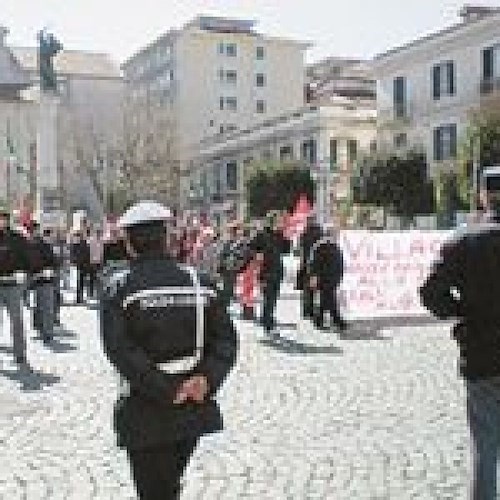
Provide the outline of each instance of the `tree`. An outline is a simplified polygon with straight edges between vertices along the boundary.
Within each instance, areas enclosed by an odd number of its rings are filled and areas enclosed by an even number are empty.
[[[473,114],[462,141],[459,153],[459,167],[457,179],[459,195],[461,200],[470,207],[477,204],[477,193],[473,193],[473,187],[474,183],[473,176],[473,165],[474,161],[478,161],[479,165],[479,170],[484,166],[500,165],[500,111],[494,109],[492,112],[481,111]]]
[[[248,170],[246,182],[248,209],[250,217],[263,217],[270,211],[276,210],[281,211],[292,211],[302,193],[306,195],[311,203],[314,201],[314,184],[309,171],[301,168],[294,164],[286,164],[275,162],[253,164]]]
[[[432,182],[427,178],[427,165],[424,155],[416,152],[409,152],[406,157],[391,156],[387,158],[366,158],[361,167],[359,176],[354,185],[353,196],[354,202],[363,205],[370,205],[386,209],[389,213],[410,219],[419,214],[432,213],[434,209],[434,191]]]

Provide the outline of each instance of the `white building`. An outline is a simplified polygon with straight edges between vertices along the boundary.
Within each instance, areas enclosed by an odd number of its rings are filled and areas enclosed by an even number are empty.
[[[488,106],[492,97],[500,92],[500,9],[468,6],[461,11],[461,21],[448,28],[389,51],[376,57],[373,65],[377,80],[378,139],[381,147],[391,151],[410,148],[422,149],[426,154],[430,167],[431,177],[442,169],[453,169],[460,142],[470,120],[472,112]]]
[[[350,195],[350,180],[358,159],[376,146],[376,123],[375,110],[371,102],[354,104],[348,99],[338,99],[325,106],[310,106],[266,120],[252,127],[227,134],[223,137],[203,140],[199,155],[194,162],[191,179],[190,195],[191,207],[215,216],[244,218],[246,211],[245,179],[247,170],[253,163],[270,162],[292,163],[301,168],[310,169],[317,182],[317,210],[324,218],[333,212],[338,203],[346,202]]]
[[[154,100],[161,108],[170,110],[174,127],[175,145],[172,149],[180,173],[178,201],[181,206],[185,205],[188,186],[189,161],[197,154],[201,140],[229,131],[245,129],[270,117],[279,115],[302,106],[304,101],[304,53],[308,45],[295,41],[265,36],[256,32],[252,21],[200,16],[182,28],[170,31],[128,59],[122,66],[128,83],[131,98]]]

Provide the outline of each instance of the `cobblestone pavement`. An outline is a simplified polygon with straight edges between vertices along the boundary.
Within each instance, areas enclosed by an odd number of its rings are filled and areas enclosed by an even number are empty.
[[[288,340],[274,345],[257,341],[258,328],[248,323],[238,323],[240,332],[239,363],[220,394],[226,422],[226,432],[203,439],[187,471],[183,499],[229,500],[244,499],[269,500],[306,499],[465,499],[470,464],[463,387],[457,377],[455,363],[456,350],[446,325],[400,326],[379,331],[358,324],[343,339],[329,332],[318,332],[304,324],[282,326],[281,333]],[[10,362],[9,339],[4,330],[0,338],[0,499],[134,499],[124,454],[116,448],[110,422],[117,379],[101,353],[95,311],[82,307],[66,307],[62,313],[64,328],[54,352],[43,348],[40,341],[29,339],[29,357],[39,374],[31,377],[20,377]],[[280,317],[293,324],[296,320],[292,311],[299,308],[296,302],[281,303]]]

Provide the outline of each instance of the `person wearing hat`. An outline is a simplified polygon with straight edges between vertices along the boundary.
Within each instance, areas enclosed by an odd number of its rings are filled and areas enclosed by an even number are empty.
[[[500,451],[500,309],[499,305],[500,289],[500,167],[484,169],[480,184],[480,200],[485,212],[484,220],[471,228],[461,230],[442,247],[440,258],[434,265],[429,277],[419,291],[424,306],[440,319],[458,319],[453,331],[453,337],[457,341],[459,350],[459,370],[465,381],[467,400],[467,413],[472,443],[472,459],[473,469],[470,498],[474,500],[492,500],[497,498],[497,470]]]
[[[0,205],[0,304],[6,308],[10,318],[15,363],[22,369],[30,369],[26,357],[26,345],[22,315],[22,297],[27,274],[31,268],[29,245],[24,237],[10,228],[10,220],[8,208]]]
[[[125,234],[125,240],[130,262],[128,266],[106,276],[101,295],[101,332],[105,353],[122,377],[124,391],[115,408],[115,427],[119,445],[127,451],[138,496],[144,500],[175,500],[180,495],[182,474],[200,437],[222,429],[221,414],[214,397],[235,361],[237,346],[236,332],[214,288],[208,280],[191,267],[180,265],[165,252],[167,237],[166,222],[172,217],[169,210],[155,202],[142,202],[133,206],[120,218],[119,223]]]
[[[319,294],[319,309],[313,313],[313,320],[316,327],[320,329],[324,329],[324,313],[328,312],[331,320],[336,327],[342,331],[347,328],[347,324],[341,315],[338,299],[338,288],[342,280],[344,269],[344,261],[342,251],[338,242],[338,232],[334,224],[329,223],[324,225],[324,236],[314,243],[311,249],[307,267],[308,268],[309,284],[310,289]]]

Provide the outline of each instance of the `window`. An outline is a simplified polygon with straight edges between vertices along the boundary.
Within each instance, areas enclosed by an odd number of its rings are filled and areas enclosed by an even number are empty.
[[[237,191],[238,187],[238,182],[237,161],[231,161],[226,164],[226,185],[228,191]]]
[[[224,133],[224,125],[220,125],[219,129],[219,133],[222,134]]]
[[[330,151],[330,167],[332,170],[336,169],[338,160],[338,141],[335,139],[330,139],[329,149]]]
[[[222,42],[221,41],[218,45],[218,53],[221,55],[223,55],[225,51],[225,44]]]
[[[395,117],[400,118],[407,116],[407,100],[406,77],[396,77],[393,81],[393,105],[394,113]]]
[[[407,134],[405,133],[399,133],[394,136],[394,147],[397,149],[402,149],[406,147],[407,145]]]
[[[265,51],[264,47],[260,46],[259,45],[256,49],[256,59],[259,60],[263,60],[265,57]]]
[[[372,140],[370,143],[370,152],[373,154],[377,153],[377,148],[378,148],[377,144],[377,140]]]
[[[306,161],[310,165],[316,164],[317,160],[316,141],[313,139],[309,139],[311,140],[304,141],[302,145],[302,159]]]
[[[227,97],[225,100],[225,106],[227,110],[232,111],[236,111],[237,109],[237,98],[235,97]]]
[[[224,110],[225,106],[225,101],[223,97],[221,97],[219,103],[219,108],[220,110]]]
[[[280,161],[285,161],[294,159],[293,158],[293,147],[290,145],[286,145],[281,147],[280,148],[280,154],[279,152],[280,157]]]
[[[457,129],[455,124],[449,124],[434,129],[434,161],[441,161],[456,158],[457,152]]]
[[[227,133],[236,131],[237,129],[236,125],[229,123],[230,124],[226,124],[225,128]]]
[[[237,80],[237,72],[233,70],[229,70],[227,71],[226,72],[226,80],[227,82],[232,84],[236,84]]]
[[[236,57],[237,53],[237,47],[235,43],[228,43],[226,46],[226,55],[230,57]]]
[[[215,126],[213,125],[215,124],[213,119],[209,121],[209,126],[211,127]]]
[[[265,113],[266,109],[265,101],[261,100],[257,100],[256,105],[256,112],[260,114],[261,114]]]
[[[494,81],[500,77],[500,44],[495,46],[487,48],[482,51],[482,93],[489,93],[494,89],[495,85]]]
[[[349,165],[351,165],[357,161],[358,151],[358,145],[357,141],[353,139],[349,139],[347,142],[347,160]]]
[[[432,70],[432,92],[434,100],[439,100],[441,96],[450,95],[454,95],[456,90],[455,75],[455,65],[453,61],[448,61],[434,66]]]
[[[219,80],[222,82],[224,82],[225,78],[225,73],[224,69],[220,68],[222,69],[219,69],[218,73],[219,77]]]
[[[258,73],[256,76],[256,86],[259,87],[264,87],[265,85],[265,75],[261,73]]]

